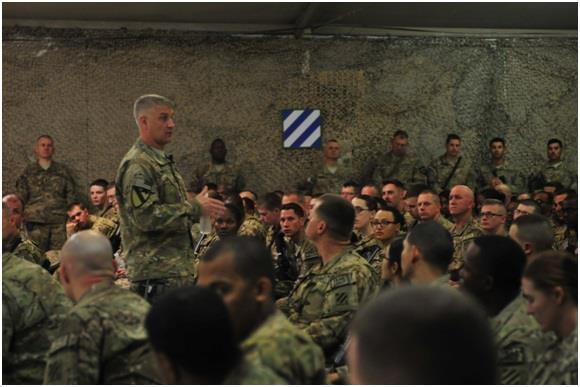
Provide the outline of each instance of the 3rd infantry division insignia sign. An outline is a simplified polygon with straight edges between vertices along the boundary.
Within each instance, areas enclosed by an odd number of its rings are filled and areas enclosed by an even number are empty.
[[[283,147],[286,149],[296,149],[300,148],[321,149],[321,115],[320,110],[306,109],[301,110],[282,110],[283,126]]]

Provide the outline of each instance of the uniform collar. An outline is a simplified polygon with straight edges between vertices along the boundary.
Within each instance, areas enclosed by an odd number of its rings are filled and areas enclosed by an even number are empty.
[[[172,157],[166,153],[162,150],[158,149],[146,144],[139,138],[135,145],[150,156],[160,165],[164,165],[169,164],[173,162]]]

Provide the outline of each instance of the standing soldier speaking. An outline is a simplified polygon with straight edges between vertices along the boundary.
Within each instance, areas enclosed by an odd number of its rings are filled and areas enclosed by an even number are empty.
[[[172,157],[164,152],[164,148],[171,140],[175,125],[174,116],[175,105],[173,101],[158,95],[144,95],[135,100],[133,113],[139,130],[139,138],[122,160],[117,173],[116,184],[116,195],[119,206],[122,240],[131,288],[150,302],[169,289],[194,283],[195,272],[192,243],[189,232],[192,222],[197,220],[202,212],[207,214],[223,210],[223,204],[216,200],[205,197],[205,192],[200,193],[194,201],[188,201],[183,180],[177,169]]]

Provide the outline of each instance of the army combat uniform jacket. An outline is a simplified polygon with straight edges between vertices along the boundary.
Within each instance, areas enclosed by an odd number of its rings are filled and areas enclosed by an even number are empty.
[[[281,311],[276,311],[246,339],[242,342],[241,347],[247,359],[260,361],[264,365],[272,370],[289,384],[299,384],[303,385],[310,384],[325,384],[325,364],[323,352],[312,340],[308,335],[291,324]]]
[[[289,320],[310,335],[314,341],[322,348],[328,360],[345,340],[348,325],[354,314],[362,304],[371,298],[377,293],[379,286],[378,277],[370,265],[361,257],[348,249],[344,251],[327,263],[311,270],[304,275],[299,277],[287,301],[288,305]]]
[[[129,279],[133,282],[154,279],[181,278],[185,279],[184,284],[194,281],[195,271],[193,261],[193,245],[190,233],[191,225],[199,216],[200,210],[199,205],[188,202],[184,183],[173,161],[161,151],[145,144],[139,139],[124,157],[118,171],[116,181],[116,194],[119,207],[122,240]]]
[[[464,156],[458,156],[462,159],[457,163],[458,159],[453,161],[448,160],[445,155],[443,155],[431,161],[430,168],[433,173],[434,182],[433,187],[438,193],[444,189],[450,189],[456,185],[466,185],[471,187],[475,187],[476,175],[472,168],[472,163],[470,159]],[[456,162],[458,167],[453,172]]]
[[[529,378],[525,384],[560,385],[578,385],[578,329],[576,328],[569,336],[561,340],[554,340],[542,350],[529,369]]]
[[[66,297],[60,284],[53,279],[48,272],[39,266],[13,254],[7,253],[2,255],[2,378],[4,384],[42,384],[46,361],[45,356],[54,338],[60,321],[72,306],[70,300]]]
[[[159,381],[155,371],[153,353],[149,345],[144,325],[144,320],[149,308],[149,303],[133,292],[116,286],[111,279],[94,285],[82,295],[79,301],[66,316],[48,353],[44,384],[155,384]]]

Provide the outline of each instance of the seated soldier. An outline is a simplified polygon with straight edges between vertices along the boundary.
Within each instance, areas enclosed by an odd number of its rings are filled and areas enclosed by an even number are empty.
[[[10,252],[26,260],[40,265],[47,269],[50,265],[49,261],[45,257],[40,250],[37,244],[29,238],[24,230],[23,224],[23,218],[24,210],[23,203],[17,195],[10,194],[3,197],[3,207],[9,221],[6,227],[5,239],[3,237],[2,253]]]
[[[79,202],[75,202],[68,206],[67,211],[68,220],[66,224],[67,239],[77,232],[85,230],[91,230],[98,231],[106,237],[111,238],[114,234],[118,226],[113,221],[94,215],[90,215],[85,205]]]
[[[368,384],[429,385],[444,384],[448,385],[495,384],[496,380],[495,349],[489,324],[481,310],[469,299],[450,289],[437,288],[421,286],[410,286],[384,292],[364,307],[357,315],[350,331],[351,339],[347,356],[351,384]]]
[[[289,203],[282,205],[280,215],[280,223],[281,231],[276,237],[271,249],[275,270],[276,283],[274,287],[274,295],[276,299],[288,296],[294,285],[299,275],[305,275],[310,269],[321,264],[320,258],[315,246],[305,236],[305,223],[306,219],[305,214],[301,206],[296,203]]]
[[[289,384],[324,384],[324,357],[320,348],[303,332],[293,326],[275,306],[273,297],[274,271],[271,255],[264,245],[247,237],[233,237],[216,243],[201,260],[198,270],[198,286],[214,289],[221,295],[233,321],[234,331],[241,344],[243,352],[247,360],[256,360],[272,370]],[[298,208],[297,204],[289,204]]]
[[[108,203],[106,191],[109,184],[105,179],[100,178],[92,182],[89,187],[89,196],[91,207],[92,207],[90,213],[99,216],[103,216],[103,214],[108,207]]]
[[[163,295],[154,303],[145,320],[145,328],[154,351],[158,369],[163,383],[172,385],[177,384],[199,385],[236,384],[283,384],[287,382],[259,363],[245,360],[237,343],[230,316],[220,296],[213,290],[195,286],[175,289]]]
[[[109,241],[101,233],[91,230],[85,230],[72,235],[62,248],[61,254],[60,279],[66,294],[75,304],[62,323],[48,353],[44,384],[153,384],[159,382],[154,366],[153,354],[148,343],[143,321],[149,308],[149,303],[132,291],[120,288],[114,284],[114,272],[113,255]]]
[[[243,221],[243,209],[231,203],[226,203],[224,212],[217,215],[213,223],[213,231],[209,234],[201,234],[194,247],[194,260],[196,264],[212,245],[219,240],[227,237],[237,235]]]

